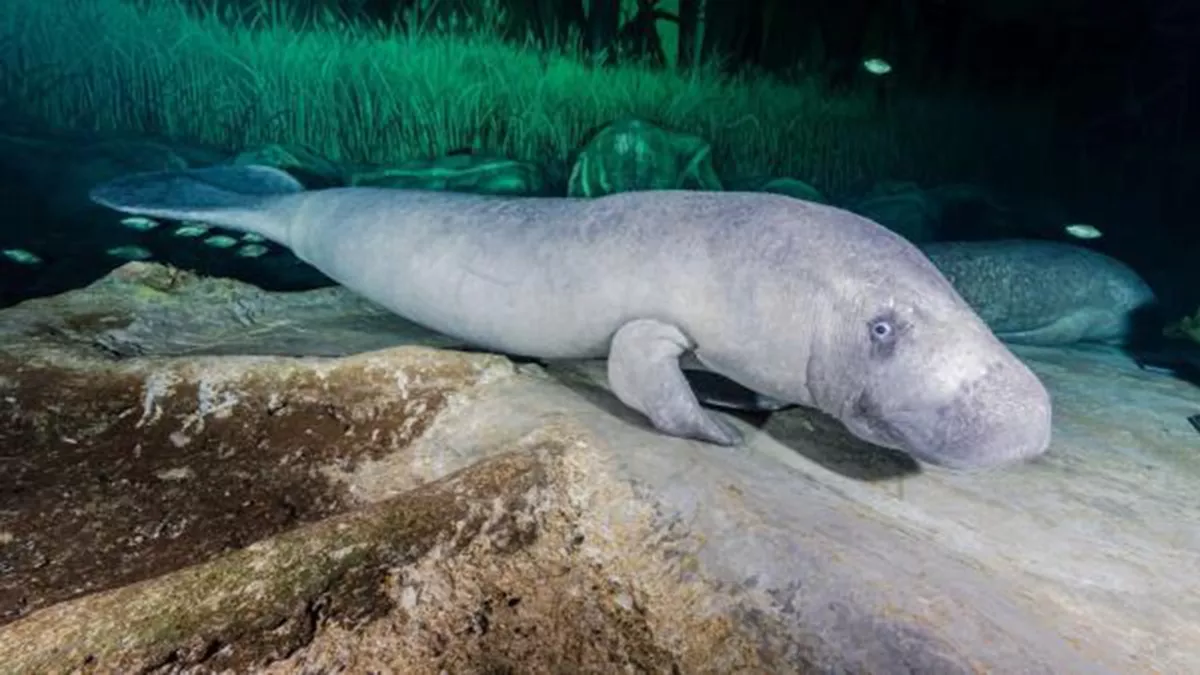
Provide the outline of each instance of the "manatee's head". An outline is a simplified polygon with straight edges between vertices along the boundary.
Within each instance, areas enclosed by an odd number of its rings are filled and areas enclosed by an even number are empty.
[[[838,418],[854,436],[876,445],[900,450],[927,464],[955,469],[981,469],[1020,462],[1046,452],[1051,436],[1051,399],[1042,382],[995,334],[925,255],[903,240],[854,219],[838,215],[840,231],[850,242],[836,269],[827,271],[816,299],[807,299],[805,312],[796,312],[796,333],[806,324],[812,326],[813,345],[805,351],[805,379],[809,401]]]
[[[875,444],[900,450],[926,463],[953,469],[979,469],[1014,463],[1036,456],[1047,450],[1051,433],[1051,400],[1039,378],[1003,344],[957,296],[910,296],[899,290],[857,304],[859,309],[841,318],[852,324],[840,347],[846,385],[839,394],[838,416],[854,436]]]
[[[1045,453],[1051,437],[1051,397],[1037,376],[1001,342],[931,260],[910,242],[870,220],[839,208],[792,200],[771,202],[756,200],[751,205],[761,227],[753,237],[727,238],[736,254],[728,257],[733,272],[724,278],[734,314],[729,331],[742,353],[733,359],[706,346],[707,336],[699,336],[697,355],[745,386],[774,399],[815,407],[839,419],[852,434],[875,445],[897,449],[927,464],[956,469],[978,469],[1015,463]]]

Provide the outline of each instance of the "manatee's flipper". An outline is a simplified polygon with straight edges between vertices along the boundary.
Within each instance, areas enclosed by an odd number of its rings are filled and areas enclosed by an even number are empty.
[[[266,207],[274,196],[303,192],[303,186],[286,172],[267,166],[248,165],[244,166],[216,166],[204,168],[136,173],[120,177],[93,187],[88,197],[96,203],[125,213],[179,220],[196,220],[209,224],[259,234],[286,246],[286,223]]]
[[[614,393],[621,402],[648,417],[656,429],[669,435],[698,439],[722,445],[734,445],[741,441],[741,433],[728,422],[703,409],[689,385],[679,364],[679,357],[694,346],[678,328],[655,320],[639,319],[623,325],[613,337],[607,364],[609,383]]]

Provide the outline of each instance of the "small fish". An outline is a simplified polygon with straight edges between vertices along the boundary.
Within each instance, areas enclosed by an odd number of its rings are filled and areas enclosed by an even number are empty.
[[[1085,224],[1071,224],[1064,227],[1065,232],[1071,236],[1080,239],[1088,240],[1093,239],[1097,239],[1103,236],[1102,232],[1094,226]]]
[[[204,240],[204,243],[215,248],[229,248],[237,244],[239,242],[232,237],[225,235],[215,235]]]
[[[145,260],[151,258],[153,254],[144,247],[131,245],[127,246],[114,247],[107,249],[106,253],[110,256],[127,260]]]
[[[206,234],[210,231],[211,227],[205,224],[193,221],[189,221],[174,230],[174,235],[182,237],[198,237]]]
[[[42,258],[32,252],[22,249],[4,249],[2,252],[4,256],[16,263],[27,265],[36,265],[43,262]]]
[[[254,258],[262,256],[268,252],[268,248],[261,244],[248,244],[242,246],[237,249],[236,254],[241,257]]]
[[[878,58],[871,58],[863,61],[862,64],[863,68],[873,75],[881,76],[891,72],[892,66],[885,60]]]
[[[159,226],[158,222],[149,218],[138,216],[131,216],[125,218],[120,221],[121,224],[132,229],[140,231],[147,231],[155,228]]]
[[[253,233],[246,233],[241,236],[242,241],[246,242],[255,243],[260,243],[265,242],[265,238],[263,236]]]

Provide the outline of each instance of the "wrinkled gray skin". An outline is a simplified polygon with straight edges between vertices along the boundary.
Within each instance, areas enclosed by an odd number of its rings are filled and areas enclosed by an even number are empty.
[[[1010,239],[990,241],[946,242],[921,245],[921,249],[940,270],[1001,340],[1016,344],[1056,345],[1081,342],[1125,343],[1140,329],[1135,320],[1152,311],[1156,301],[1153,291],[1130,267],[1106,255],[1080,246],[1050,241]]]
[[[680,370],[679,357],[689,352],[709,369],[770,398],[825,410],[863,440],[904,451],[930,464],[966,469],[1000,465],[1043,453],[1050,439],[1051,402],[1039,379],[1001,343],[918,249],[875,223],[845,211],[774,194],[671,191],[621,193],[597,199],[513,198],[455,193],[364,188],[339,188],[305,192],[288,174],[266,167],[242,166],[131,175],[96,187],[90,195],[96,202],[127,213],[204,222],[259,234],[284,246],[337,282],[409,319],[488,350],[547,359],[608,358],[609,382],[619,400],[645,415],[663,433],[729,445],[740,441],[739,432],[724,419],[701,407]]]

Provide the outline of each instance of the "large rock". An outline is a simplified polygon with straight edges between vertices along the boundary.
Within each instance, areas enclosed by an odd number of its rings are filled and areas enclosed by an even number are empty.
[[[5,488],[0,494],[0,660],[7,672],[237,670],[276,672],[557,672],[1200,673],[1200,601],[1193,576],[1200,565],[1200,439],[1184,418],[1200,409],[1200,394],[1190,385],[1140,371],[1109,350],[1023,349],[1056,398],[1056,438],[1048,457],[1027,465],[979,475],[920,469],[907,459],[857,443],[826,417],[799,408],[775,414],[757,431],[743,420],[747,446],[726,448],[659,435],[607,393],[599,362],[518,366],[498,356],[440,349],[453,342],[330,291],[279,295],[133,263],[91,288],[0,312],[0,430]]]
[[[339,356],[404,344],[421,344],[438,347],[462,346],[459,342],[417,326],[337,285],[303,292],[273,293],[234,280],[206,278],[167,266],[134,262],[119,268],[82,291],[29,301],[0,313],[0,335],[32,331],[43,338],[77,346],[85,345],[99,353],[121,358],[139,355],[232,355]],[[18,342],[8,348],[23,349]]]

